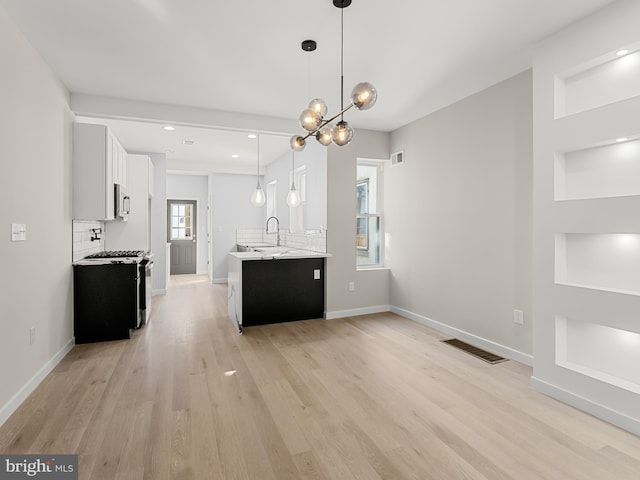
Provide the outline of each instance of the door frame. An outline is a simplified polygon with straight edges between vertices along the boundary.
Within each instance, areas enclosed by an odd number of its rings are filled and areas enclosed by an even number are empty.
[[[171,242],[169,233],[170,229],[170,224],[169,220],[170,216],[170,212],[169,208],[170,202],[194,202],[196,211],[195,222],[195,230],[196,240],[195,253],[196,257],[195,264],[195,272],[198,273],[198,258],[199,260],[198,248],[199,236],[197,230],[199,227],[199,216],[200,202],[198,197],[167,196],[165,204],[165,220],[166,224],[165,233],[165,238],[167,243]],[[169,273],[170,271],[170,264],[169,266]]]

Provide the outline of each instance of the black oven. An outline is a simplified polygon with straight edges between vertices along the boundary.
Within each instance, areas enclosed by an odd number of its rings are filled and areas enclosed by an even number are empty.
[[[144,270],[141,264],[145,257],[145,251],[105,251],[87,257],[73,264],[74,276],[74,331],[76,343],[87,343],[131,338],[134,329],[140,327],[142,318],[141,313],[141,286],[145,279]]]
[[[152,272],[154,263],[152,254],[149,254],[144,257],[139,266],[140,272],[139,306],[140,325],[146,325],[149,321],[151,312],[152,288]]]

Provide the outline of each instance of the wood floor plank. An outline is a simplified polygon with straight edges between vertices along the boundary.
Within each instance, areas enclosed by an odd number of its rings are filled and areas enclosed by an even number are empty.
[[[0,428],[0,453],[78,453],[80,479],[150,480],[179,479],[264,480],[375,480],[380,479],[567,480],[637,480],[640,469],[640,438],[534,391],[530,384],[531,368],[511,361],[492,366],[440,342],[445,336],[427,327],[387,312],[329,321],[319,319],[246,328],[241,336],[226,315],[226,285],[211,285],[204,276],[173,276],[167,294],[153,299],[151,321],[130,340],[76,346]]]

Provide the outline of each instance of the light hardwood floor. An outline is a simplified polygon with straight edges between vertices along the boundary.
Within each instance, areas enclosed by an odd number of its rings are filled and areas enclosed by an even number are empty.
[[[0,453],[78,453],[80,479],[227,479],[274,480],[297,479],[359,480],[396,479],[638,480],[640,476],[640,438],[533,391],[529,384],[530,368],[511,361],[491,366],[440,342],[442,335],[424,326],[388,313],[328,321],[315,320],[248,328],[240,337],[226,316],[226,285],[210,285],[203,276],[180,276],[173,279],[166,297],[155,297],[151,323],[129,340],[76,346],[0,430]]]

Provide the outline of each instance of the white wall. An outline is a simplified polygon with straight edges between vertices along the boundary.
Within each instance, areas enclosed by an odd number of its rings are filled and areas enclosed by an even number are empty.
[[[208,180],[207,176],[201,175],[173,175],[171,174],[166,176],[166,196],[167,200],[197,200],[196,220],[197,224],[197,250],[196,255],[197,259],[196,270],[197,274],[208,274],[208,260],[207,239],[209,224],[207,208],[208,204]],[[167,238],[166,230],[165,232],[165,238]]]
[[[306,196],[305,229],[326,229],[327,221],[327,149],[312,138],[302,152],[295,152],[295,169],[304,165],[306,174]],[[288,152],[268,165],[263,180],[263,187],[266,193],[266,185],[273,180],[277,180],[277,215],[282,229],[290,228],[289,208],[286,202],[287,195],[291,184],[290,175],[292,163],[291,152]]]
[[[167,197],[166,192],[167,187],[166,176],[166,154],[162,153],[148,153],[154,166],[154,194],[151,205],[151,250],[154,255],[154,268],[152,274],[153,294],[160,294],[166,293],[168,279],[166,273],[167,267],[166,246],[167,242],[166,227],[167,225],[166,202]]]
[[[615,142],[619,137],[640,138],[640,89],[639,85],[640,3],[635,0],[620,0],[549,37],[536,46],[534,58],[534,248],[533,253],[534,351],[535,355],[533,385],[541,391],[640,435],[640,378],[637,374],[640,343],[640,283],[637,278],[640,267],[640,198],[637,183],[637,146]],[[623,48],[632,51],[631,55],[619,57],[615,53]],[[629,375],[628,365],[635,367],[636,375]]]
[[[527,71],[399,129],[391,133],[391,151],[405,150],[405,164],[385,167],[384,189],[386,230],[386,263],[391,269],[390,302],[402,313],[420,320],[439,322],[445,326],[505,348],[502,353],[525,361],[532,352],[531,264],[532,184],[532,73]],[[524,310],[524,327],[513,323],[513,309]]]
[[[9,415],[71,347],[73,333],[72,312],[72,266],[71,172],[72,128],[73,116],[69,108],[69,94],[40,57],[30,46],[4,12],[0,8],[0,106],[0,157],[2,164],[0,179],[0,229],[0,263],[2,267],[0,278],[0,422],[4,422]],[[27,225],[26,242],[10,242],[10,223],[23,223]],[[36,342],[30,346],[28,330],[36,327]]]
[[[256,185],[256,176],[227,174],[210,174],[209,179],[209,184],[211,203],[212,229],[213,271],[212,282],[227,282],[227,254],[235,248],[236,242],[236,229],[241,228],[260,228],[264,226],[265,218],[265,207],[254,207],[250,201],[251,195]]]
[[[334,318],[371,312],[389,310],[389,273],[388,269],[356,270],[356,247],[355,243],[356,215],[356,158],[383,159],[389,158],[389,134],[365,130],[355,130],[353,141],[348,146],[340,147],[332,145],[327,148],[327,215],[328,219],[327,236],[327,252],[333,256],[327,259],[326,286],[326,318]],[[354,282],[356,291],[348,291],[349,282]]]

